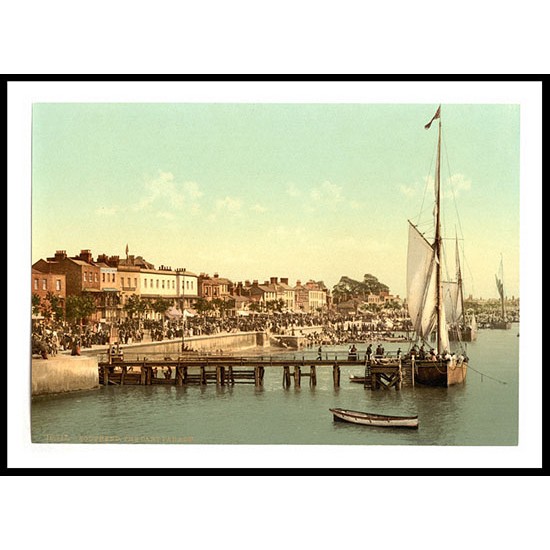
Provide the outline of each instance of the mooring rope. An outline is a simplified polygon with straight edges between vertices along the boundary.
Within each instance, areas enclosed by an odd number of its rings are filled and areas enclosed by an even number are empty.
[[[498,382],[502,384],[507,384],[507,382],[490,376],[477,370],[470,366],[468,366],[468,370],[472,370],[477,373],[481,375],[483,382],[483,377],[486,377]]]

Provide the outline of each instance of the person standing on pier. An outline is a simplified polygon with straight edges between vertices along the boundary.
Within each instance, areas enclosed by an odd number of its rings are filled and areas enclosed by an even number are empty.
[[[320,360],[322,360],[322,348],[323,347],[319,346],[318,351],[318,355],[317,359]]]
[[[370,364],[372,355],[372,344],[369,344],[366,351],[366,358],[368,363]]]

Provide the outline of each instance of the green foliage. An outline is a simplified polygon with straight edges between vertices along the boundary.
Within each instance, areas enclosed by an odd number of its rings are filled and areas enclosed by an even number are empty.
[[[378,294],[383,291],[389,292],[389,287],[381,282],[374,276],[370,274],[365,274],[363,280],[364,281],[357,281],[346,276],[342,276],[337,284],[333,288],[332,294],[335,303],[340,303],[355,298],[365,300],[369,294]]]
[[[81,321],[92,315],[96,310],[95,302],[92,296],[86,294],[77,296],[72,295],[67,297],[65,314],[68,321],[73,322]]]
[[[195,307],[196,310],[199,314],[203,314],[211,310],[212,310],[212,306],[210,302],[207,300],[203,298],[198,298],[196,302]]]
[[[46,298],[49,302],[51,312],[53,317],[58,320],[62,319],[63,315],[63,308],[62,303],[60,298],[52,292],[48,291]]]
[[[39,295],[34,293],[33,292],[31,299],[32,310],[32,314],[37,316],[40,312],[41,299]]]
[[[152,309],[157,313],[163,314],[170,308],[172,304],[170,300],[163,298],[157,298],[151,305]]]
[[[132,319],[135,315],[139,318],[144,314],[148,306],[147,302],[140,297],[136,295],[131,295],[126,302],[124,306],[124,309]]]

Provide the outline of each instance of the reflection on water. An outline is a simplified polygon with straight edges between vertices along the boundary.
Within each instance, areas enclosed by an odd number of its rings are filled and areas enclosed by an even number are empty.
[[[481,330],[477,341],[468,345],[471,368],[465,384],[448,388],[405,387],[402,391],[388,390],[372,391],[349,381],[349,374],[363,375],[362,367],[342,367],[340,388],[333,388],[331,368],[317,368],[317,387],[309,387],[309,378],[303,378],[301,388],[284,389],[282,368],[266,368],[263,388],[246,383],[219,387],[213,383],[206,386],[110,386],[94,391],[51,397],[34,398],[32,404],[32,438],[34,442],[93,443],[269,444],[406,445],[518,445],[518,325],[509,330]],[[400,415],[418,414],[419,430],[390,429],[360,426],[334,421],[328,409],[333,407]],[[326,346],[324,352],[344,357],[347,346]],[[316,358],[316,349],[285,353],[291,356]],[[386,351],[396,350],[399,345],[387,343]]]

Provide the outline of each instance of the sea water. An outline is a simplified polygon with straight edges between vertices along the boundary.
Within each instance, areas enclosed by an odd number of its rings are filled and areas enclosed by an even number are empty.
[[[467,344],[470,367],[465,383],[447,388],[421,387],[372,391],[361,384],[350,382],[350,375],[364,375],[362,366],[341,366],[340,387],[334,388],[331,367],[317,367],[317,386],[310,387],[308,377],[302,377],[301,387],[283,388],[283,367],[266,368],[263,387],[237,383],[231,386],[218,386],[213,382],[205,386],[110,386],[91,391],[33,398],[31,405],[31,428],[33,443],[168,444],[204,445],[213,444],[252,445],[404,445],[473,446],[516,446],[518,442],[519,325],[513,324],[510,330],[480,330],[476,341]],[[334,421],[329,409],[335,407],[391,415],[419,415],[419,430],[362,426]],[[271,350],[279,355],[315,358],[318,350],[313,348],[289,352]],[[348,346],[323,346],[323,353],[345,357]],[[394,351],[403,344],[385,342],[385,351]],[[364,352],[367,344],[358,344],[359,352]],[[305,366],[301,372],[310,372]]]

